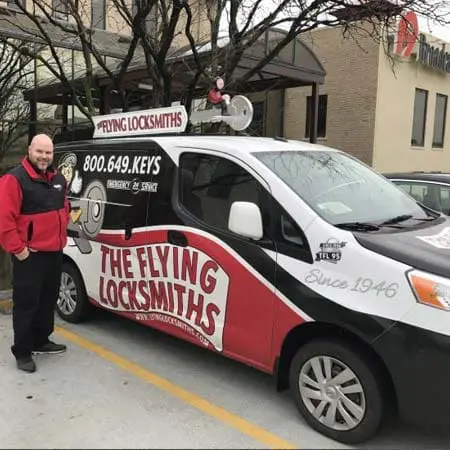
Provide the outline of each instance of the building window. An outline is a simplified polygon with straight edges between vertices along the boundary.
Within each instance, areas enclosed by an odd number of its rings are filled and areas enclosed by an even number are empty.
[[[318,114],[317,133],[317,137],[322,138],[326,137],[327,108],[327,95],[320,95],[318,105]],[[306,139],[310,137],[310,129],[312,121],[312,96],[307,96],[306,114],[305,135]]]
[[[132,17],[134,18],[138,12],[144,5],[141,6],[141,0],[132,0]]]
[[[411,143],[411,145],[419,147],[423,147],[425,140],[426,119],[427,113],[428,91],[421,89],[416,88],[415,93],[413,120]]]
[[[67,0],[53,0],[52,3],[52,9],[53,9],[52,13],[55,18],[61,20],[68,20],[69,13],[69,9],[68,5]]]
[[[253,119],[248,129],[248,133],[255,136],[265,136],[265,102],[263,101],[252,102],[253,106]]]
[[[446,121],[447,101],[448,99],[447,95],[437,94],[436,96],[435,115],[434,120],[433,143],[433,147],[438,148],[444,148],[445,129]]]
[[[8,8],[20,10],[19,4],[20,5],[24,8],[25,8],[25,0],[7,0]]]
[[[106,29],[106,0],[91,0],[91,24],[92,28]]]
[[[158,3],[156,2],[147,15],[144,22],[145,30],[148,35],[154,36],[157,31],[158,7],[157,8]],[[140,10],[147,6],[147,0],[132,0],[132,18],[134,18]]]

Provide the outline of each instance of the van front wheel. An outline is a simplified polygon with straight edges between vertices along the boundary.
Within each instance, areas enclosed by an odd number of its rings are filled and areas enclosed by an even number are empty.
[[[315,340],[306,344],[299,349],[292,362],[290,370],[290,388],[298,410],[310,426],[324,435],[342,443],[355,444],[366,441],[376,433],[382,422],[384,406],[382,389],[376,366],[366,357],[362,353],[346,343],[328,340]]]

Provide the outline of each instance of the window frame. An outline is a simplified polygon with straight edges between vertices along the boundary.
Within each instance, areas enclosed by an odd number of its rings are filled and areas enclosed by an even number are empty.
[[[446,135],[446,123],[447,119],[448,99],[448,95],[439,93],[436,93],[435,102],[434,120],[433,129],[433,133],[432,148],[443,149],[444,147]],[[437,143],[436,136],[436,122],[438,102],[438,98],[443,98],[445,103],[444,104],[442,130],[439,130],[439,133],[442,133],[442,141]]]
[[[410,143],[412,147],[422,148],[425,147],[426,137],[426,128],[428,111],[428,107],[429,91],[421,88],[415,88],[414,94],[413,111],[412,117],[411,138]],[[423,119],[421,122],[422,131],[421,132],[421,137],[420,141],[414,141],[415,129],[415,124],[416,104],[419,93],[424,93],[425,97],[423,115]]]
[[[317,134],[317,138],[325,139],[327,136],[327,130],[328,108],[328,94],[320,94],[318,101],[318,113]],[[314,96],[310,95],[306,97],[306,105],[305,128],[305,138],[309,138],[311,133],[310,134],[311,122],[311,114],[313,97]],[[325,101],[325,116],[323,119],[323,123],[324,129],[322,134],[319,126],[320,119],[321,101]]]
[[[94,4],[95,0],[91,0],[90,4],[91,20],[91,26],[93,29],[106,30],[107,28],[107,4],[106,0],[100,0],[102,4],[102,8],[103,14],[101,23],[100,21],[94,22]]]
[[[17,1],[13,0],[7,0],[7,8],[16,11],[21,11],[20,7],[16,4],[19,3],[20,3],[23,8],[26,8],[26,0],[21,0]],[[52,1],[52,5],[53,7],[53,3]]]
[[[249,127],[249,132],[250,130],[252,135],[261,136],[266,136],[266,127],[267,105],[265,100],[259,100],[257,101],[252,101],[253,109],[253,120]],[[261,114],[260,120],[257,119],[260,112]]]
[[[70,9],[67,0],[52,0],[51,4],[52,12],[52,16],[57,18],[58,19],[66,21],[70,20],[69,19]],[[76,4],[78,10],[78,3],[77,5]]]

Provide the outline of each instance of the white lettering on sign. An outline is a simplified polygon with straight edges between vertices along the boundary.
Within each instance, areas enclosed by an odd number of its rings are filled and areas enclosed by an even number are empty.
[[[84,172],[107,173],[129,174],[138,175],[157,175],[160,171],[160,164],[161,156],[149,155],[137,155],[133,156],[123,155],[112,155],[107,157],[104,155],[93,155],[85,154],[82,168]]]
[[[198,337],[200,341],[208,341],[220,352],[223,347],[223,326],[225,322],[229,282],[229,277],[217,262],[201,251],[188,247],[182,248],[166,244],[152,245],[121,249],[101,244],[101,271],[99,283],[99,301],[104,307],[112,310],[139,314],[139,320],[156,320],[178,327],[191,329],[190,334]]]
[[[134,134],[179,133],[185,130],[187,123],[187,114],[183,105],[171,107],[114,114],[93,117],[94,127],[94,138],[108,137],[129,136]]]

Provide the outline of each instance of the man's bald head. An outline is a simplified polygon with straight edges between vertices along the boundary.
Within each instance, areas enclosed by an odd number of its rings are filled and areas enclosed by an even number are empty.
[[[28,156],[31,162],[37,166],[40,170],[45,171],[52,162],[53,158],[54,147],[52,139],[48,135],[44,134],[39,134],[34,136],[28,148]]]
[[[39,134],[35,136],[34,136],[31,142],[29,147],[30,149],[41,148],[51,148],[53,151],[53,142],[51,138],[48,135],[44,134]]]

